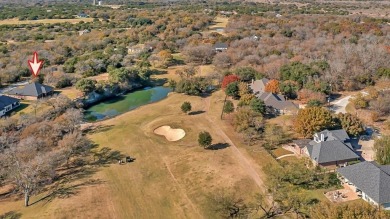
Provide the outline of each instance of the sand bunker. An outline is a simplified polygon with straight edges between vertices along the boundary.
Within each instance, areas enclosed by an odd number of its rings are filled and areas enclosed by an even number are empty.
[[[155,134],[165,136],[165,138],[169,141],[177,141],[183,138],[185,135],[186,134],[184,130],[182,129],[173,129],[169,126],[162,126],[154,130],[154,132]]]

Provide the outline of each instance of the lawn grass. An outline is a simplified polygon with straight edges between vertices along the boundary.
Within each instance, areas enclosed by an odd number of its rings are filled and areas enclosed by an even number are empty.
[[[82,96],[82,92],[81,92],[74,87],[67,87],[69,88],[65,88],[56,90],[58,92],[63,95],[67,96],[69,99],[73,100],[77,98]]]
[[[210,25],[209,28],[211,30],[213,30],[221,28],[226,28],[229,21],[229,18],[228,17],[216,16],[214,20],[214,21],[213,25]]]
[[[107,73],[103,73],[95,76],[88,77],[88,79],[99,81],[108,81],[109,79],[109,74]]]
[[[286,156],[288,157],[284,157],[278,160],[283,161],[285,161],[290,163],[294,162],[298,162],[299,160],[297,157],[293,156]]]
[[[292,152],[287,150],[283,148],[278,148],[274,150],[273,149],[272,153],[275,157],[279,157],[284,155],[293,154]]]
[[[222,29],[226,28],[229,21],[229,18],[220,16],[216,16],[218,17],[215,17],[213,24],[209,26],[207,30],[203,31],[203,34],[208,34],[213,32],[217,32],[216,30],[221,29]],[[223,34],[221,35],[226,35],[225,31],[224,30],[220,32],[217,33]]]
[[[109,120],[97,123],[103,128],[87,136],[101,148],[107,147],[124,155],[128,155],[137,158],[134,163],[123,165],[113,164],[96,169],[96,173],[84,179],[78,179],[73,183],[80,183],[92,179],[99,179],[102,183],[77,187],[72,195],[67,198],[55,198],[49,201],[44,200],[24,209],[22,199],[10,199],[2,200],[0,206],[0,212],[14,211],[27,218],[45,217],[50,218],[72,218],[76,217],[91,218],[216,218],[216,212],[208,197],[221,189],[234,192],[246,200],[250,199],[259,188],[252,179],[246,168],[240,164],[232,147],[216,150],[206,150],[199,146],[197,142],[198,132],[203,131],[209,131],[213,138],[213,143],[225,143],[224,139],[206,117],[206,113],[201,113],[194,115],[187,115],[181,112],[180,105],[185,101],[191,102],[193,111],[199,111],[206,110],[206,99],[199,97],[194,97],[173,93],[163,100],[159,102],[147,105]],[[263,177],[262,167],[274,159],[265,152],[252,153],[250,148],[241,143],[241,138],[232,129],[229,123],[219,118],[224,96],[223,92],[219,91],[210,97],[210,109],[208,114],[215,123],[220,126],[237,146],[240,152],[247,157],[258,173]],[[153,129],[163,125],[168,125],[179,128],[186,130],[186,136],[178,142],[168,142],[164,137],[153,134]],[[47,193],[43,193],[32,197],[31,201],[34,202]]]
[[[215,66],[213,65],[202,65],[200,66],[199,67],[198,74],[199,76],[203,76],[204,77],[209,76],[213,73],[215,72]]]
[[[50,106],[43,104],[39,104],[35,109],[34,102],[33,100],[21,100],[20,103],[21,106],[11,112],[11,117],[16,118],[17,118],[24,114],[28,114],[30,113],[35,114],[35,110],[36,111],[37,115],[39,115],[48,109]]]

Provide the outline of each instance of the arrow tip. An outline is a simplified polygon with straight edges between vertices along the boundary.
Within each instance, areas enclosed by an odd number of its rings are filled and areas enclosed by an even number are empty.
[[[40,70],[43,64],[43,60],[38,60],[38,56],[37,52],[34,52],[33,57],[33,59],[32,60],[28,60],[28,62],[32,75],[36,76],[34,77],[38,76]]]

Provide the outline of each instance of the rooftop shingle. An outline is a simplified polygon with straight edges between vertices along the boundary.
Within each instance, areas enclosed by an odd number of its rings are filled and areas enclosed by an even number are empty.
[[[366,161],[361,163],[341,168],[337,170],[343,177],[347,179],[357,187],[365,193],[376,202],[380,204],[390,203],[390,165],[379,165],[374,162],[370,162]]]

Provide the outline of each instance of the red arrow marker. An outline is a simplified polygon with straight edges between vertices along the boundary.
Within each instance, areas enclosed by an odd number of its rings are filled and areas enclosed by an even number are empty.
[[[43,65],[43,60],[38,61],[38,55],[36,51],[35,53],[34,51],[33,60],[28,60],[28,62],[30,69],[32,72],[32,73],[35,77],[38,76],[39,72]]]

